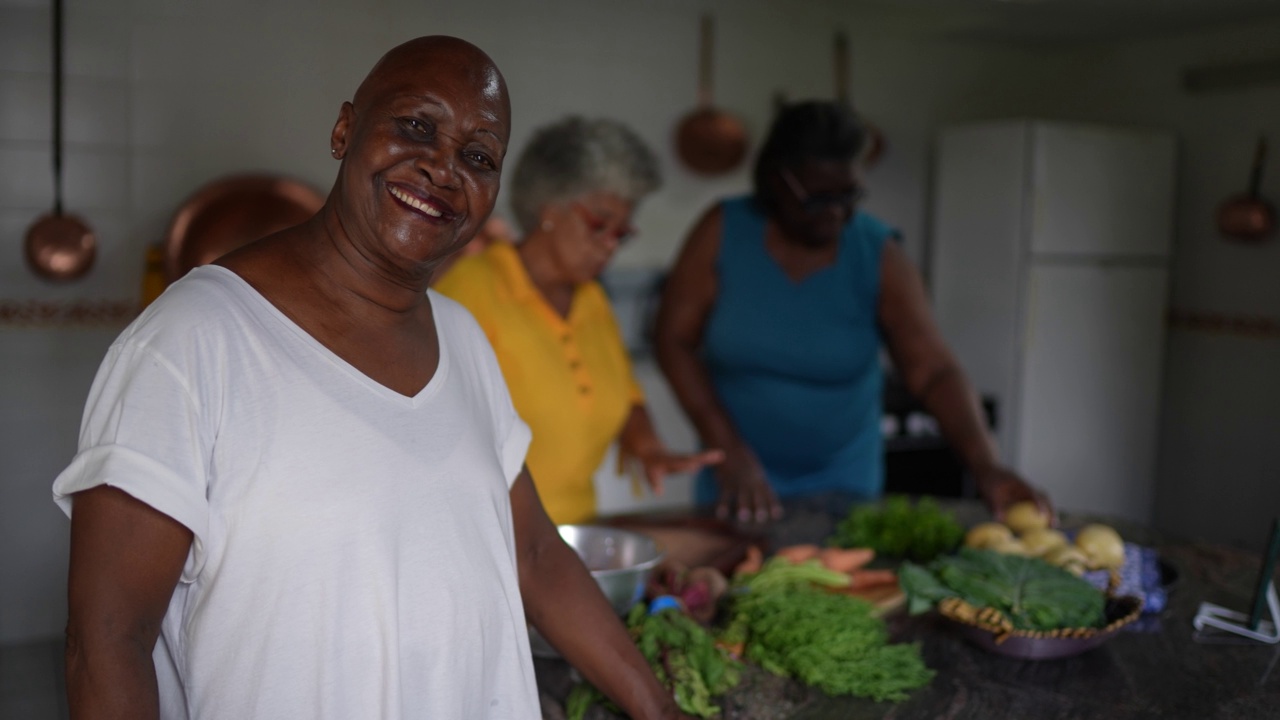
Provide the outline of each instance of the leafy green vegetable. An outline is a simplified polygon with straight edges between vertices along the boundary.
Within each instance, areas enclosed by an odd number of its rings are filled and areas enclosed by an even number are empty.
[[[989,607],[1001,611],[1016,628],[1030,630],[1100,627],[1105,625],[1105,595],[1086,581],[1039,559],[1003,554],[988,550],[965,548],[956,555],[937,559],[926,568],[906,562],[899,572],[900,585],[907,594],[911,611],[920,612],[945,597],[959,597],[975,607]]]
[[[627,624],[633,638],[660,682],[671,691],[681,710],[696,717],[709,718],[718,715],[721,709],[712,702],[713,697],[724,694],[737,685],[741,674],[741,665],[715,644],[715,639],[705,628],[679,610],[669,608],[651,616],[642,602],[633,608],[627,619]],[[600,703],[616,710],[597,689],[585,682],[574,687],[566,701],[567,720],[581,720],[593,704]]]
[[[935,674],[924,665],[917,646],[904,644],[890,645],[884,622],[872,614],[873,607],[864,601],[816,587],[812,581],[782,565],[768,564],[758,574],[742,578],[731,595],[732,620],[720,638],[727,643],[746,640],[745,658],[778,675],[794,677],[831,695],[849,694],[881,700],[901,700],[907,698],[907,691],[927,684]]]
[[[766,561],[759,572],[739,575],[733,585],[737,587],[747,586],[755,590],[759,590],[783,586],[810,585],[817,585],[829,587],[847,587],[851,581],[848,574],[823,567],[819,560],[811,560],[800,563],[793,563],[783,558],[773,557]]]
[[[906,594],[908,599],[908,612],[913,615],[922,613],[931,609],[935,603],[944,598],[956,596],[957,594],[937,579],[929,570],[906,561],[898,570],[899,584]]]
[[[964,536],[964,529],[951,514],[943,510],[931,498],[921,498],[914,506],[906,496],[888,496],[881,505],[856,505],[841,522],[830,540],[831,544],[842,547],[868,547],[885,556],[910,559],[917,562],[926,562],[957,547]]]

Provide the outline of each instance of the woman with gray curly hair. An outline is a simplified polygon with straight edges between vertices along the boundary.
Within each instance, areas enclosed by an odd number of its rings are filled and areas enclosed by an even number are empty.
[[[558,524],[582,522],[596,515],[593,475],[615,439],[624,454],[639,461],[654,493],[661,493],[665,474],[694,470],[722,459],[719,450],[683,456],[669,452],[654,431],[609,302],[597,279],[620,246],[635,234],[631,218],[639,202],[661,184],[656,157],[636,134],[618,121],[571,117],[537,130],[518,160],[512,177],[511,202],[523,238],[515,244],[494,242],[481,252],[461,259],[436,283],[437,290],[468,307],[493,345],[519,415],[533,428],[533,440],[527,462],[549,516]]]

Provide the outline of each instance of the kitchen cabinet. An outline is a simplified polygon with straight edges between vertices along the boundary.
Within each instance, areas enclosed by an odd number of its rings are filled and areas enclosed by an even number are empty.
[[[937,140],[930,276],[933,303],[940,328],[979,392],[995,396],[1004,417],[997,430],[1003,460],[1050,493],[1057,506],[1149,522],[1153,503],[1155,459],[1173,211],[1175,140],[1168,132],[1021,120],[956,126],[944,129]]]

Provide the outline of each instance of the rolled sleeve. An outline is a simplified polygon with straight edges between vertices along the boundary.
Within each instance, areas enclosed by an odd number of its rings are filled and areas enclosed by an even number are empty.
[[[103,485],[117,488],[187,527],[195,536],[180,579],[192,583],[204,566],[210,521],[207,484],[210,433],[180,369],[141,348],[117,345],[110,350],[94,381],[82,423],[78,453],[53,483],[53,500],[69,516],[73,513],[75,493]]]
[[[193,542],[181,576],[182,582],[193,582],[203,567],[209,523],[208,505],[203,495],[191,492],[190,484],[163,464],[136,450],[116,445],[90,447],[77,454],[67,469],[60,474],[53,487],[54,502],[70,517],[73,510],[73,494],[104,485],[120,490],[180,523],[193,533]]]

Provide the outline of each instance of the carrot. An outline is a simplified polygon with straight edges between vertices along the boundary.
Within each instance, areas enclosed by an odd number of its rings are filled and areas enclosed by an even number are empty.
[[[735,576],[745,573],[755,573],[760,571],[763,565],[763,554],[759,547],[755,545],[751,545],[747,547],[746,557],[734,568],[733,575]]]
[[[853,548],[849,549],[835,548],[826,548],[821,550],[818,556],[823,566],[840,572],[851,573],[861,568],[873,560],[875,556],[874,550],[869,548]]]
[[[778,550],[775,554],[776,557],[780,557],[793,564],[798,564],[817,557],[821,550],[817,545],[809,544],[801,544],[784,547]]]
[[[745,642],[739,642],[727,644],[717,639],[715,645],[728,653],[732,657],[736,659],[742,657],[745,651]]]
[[[892,570],[870,570],[865,569],[861,570],[857,570],[850,574],[850,588],[855,589],[861,589],[875,586],[884,585],[897,582],[897,574]]]

